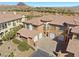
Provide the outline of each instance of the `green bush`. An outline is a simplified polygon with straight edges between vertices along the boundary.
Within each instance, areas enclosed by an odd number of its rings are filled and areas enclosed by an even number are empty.
[[[22,42],[20,40],[14,39],[11,41],[16,44],[20,44]]]
[[[16,33],[13,31],[11,31],[6,33],[2,36],[2,39],[5,41],[7,41],[15,37]]]
[[[20,51],[24,51],[29,50],[30,46],[25,42],[21,42],[18,46],[18,48]]]
[[[18,26],[17,26],[13,28],[8,32],[5,33],[2,37],[3,40],[6,41],[13,39],[16,35],[17,31],[22,28],[22,25]]]
[[[10,57],[14,57],[14,53],[12,51],[9,56]]]

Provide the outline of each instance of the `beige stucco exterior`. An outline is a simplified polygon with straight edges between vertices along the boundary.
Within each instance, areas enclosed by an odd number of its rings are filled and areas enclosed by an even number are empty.
[[[3,33],[4,34],[6,31],[9,31],[12,28],[16,26],[23,25],[22,21],[24,21],[25,20],[25,18],[18,18],[18,19],[15,19],[11,21],[7,21],[8,22],[0,23],[0,33]],[[3,27],[4,26],[4,27]],[[1,35],[0,35],[1,36]],[[1,37],[0,38],[1,38]]]

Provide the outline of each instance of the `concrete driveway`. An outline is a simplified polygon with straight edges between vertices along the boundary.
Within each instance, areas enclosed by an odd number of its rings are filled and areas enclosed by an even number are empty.
[[[45,51],[49,54],[53,55],[53,51],[55,51],[57,42],[53,40],[49,39],[51,38],[45,37],[47,38],[43,38],[37,42],[37,45],[38,49],[43,50],[41,51]]]
[[[37,45],[38,49],[39,49],[48,53],[48,54],[52,54],[53,56],[53,51],[55,51],[57,44],[57,42],[53,40],[51,40],[51,39],[47,37],[48,38],[43,38],[37,42]],[[68,57],[71,56],[71,54],[74,54],[74,57],[79,57],[79,40],[77,39],[74,39],[70,40],[70,41],[68,45],[67,50],[69,52],[68,55],[69,53]],[[63,57],[67,57],[68,56],[63,55],[65,56],[61,56]],[[64,54],[63,52],[61,55]]]
[[[52,56],[51,56],[47,53],[46,52],[39,49],[30,56],[32,57],[54,57]]]

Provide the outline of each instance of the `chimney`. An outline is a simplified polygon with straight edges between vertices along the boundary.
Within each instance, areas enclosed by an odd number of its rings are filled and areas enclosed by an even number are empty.
[[[6,14],[6,12],[3,12],[3,14]]]
[[[16,12],[13,12],[14,15],[16,15]]]

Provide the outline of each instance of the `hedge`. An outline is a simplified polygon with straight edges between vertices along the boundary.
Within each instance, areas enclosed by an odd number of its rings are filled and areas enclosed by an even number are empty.
[[[3,33],[2,39],[5,41],[7,41],[13,39],[16,35],[17,31],[22,28],[21,24],[20,26],[17,26],[13,28],[8,32],[7,31],[4,35]]]

